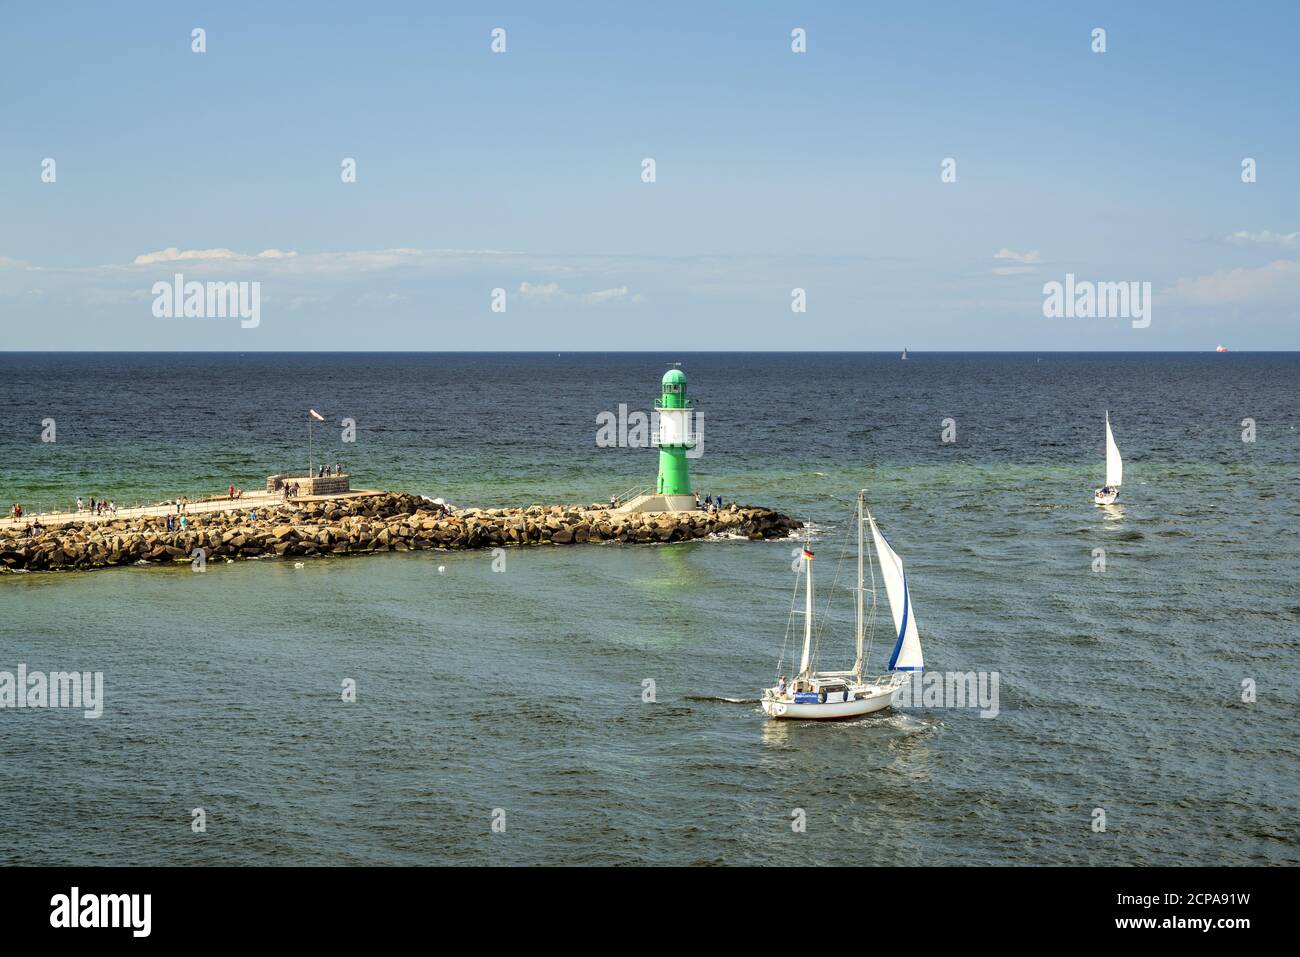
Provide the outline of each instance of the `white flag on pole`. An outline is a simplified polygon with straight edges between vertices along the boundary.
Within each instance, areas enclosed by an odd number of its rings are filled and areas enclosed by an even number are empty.
[[[309,409],[311,417],[318,421],[324,422],[326,419],[313,409]]]

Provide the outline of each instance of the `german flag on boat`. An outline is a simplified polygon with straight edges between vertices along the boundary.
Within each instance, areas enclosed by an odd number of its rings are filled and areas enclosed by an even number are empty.
[[[802,550],[802,555],[803,559],[810,561],[814,559],[814,554],[809,548],[805,546]]]

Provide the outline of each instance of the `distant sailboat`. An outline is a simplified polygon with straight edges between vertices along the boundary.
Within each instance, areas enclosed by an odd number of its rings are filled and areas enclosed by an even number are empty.
[[[905,347],[901,355],[901,360],[906,360],[909,358],[907,349]]]
[[[885,540],[865,504],[865,495],[860,491],[855,512],[858,548],[858,572],[855,625],[856,655],[853,667],[846,671],[816,671],[812,658],[814,638],[813,554],[805,545],[801,559],[804,567],[805,603],[802,653],[798,672],[788,685],[782,674],[777,685],[763,690],[762,708],[769,717],[788,719],[828,719],[854,717],[889,708],[911,672],[921,672],[924,667],[919,635],[901,560]],[[865,659],[864,646],[868,622],[873,622],[876,607],[875,564],[879,565],[896,634],[886,676],[864,680]],[[864,568],[864,527],[870,528],[876,560],[871,569],[871,606],[864,610],[865,583]]]
[[[1112,505],[1117,499],[1123,476],[1123,463],[1113,435],[1107,410],[1106,417],[1106,474],[1105,485],[1094,492],[1094,503],[1098,505]]]

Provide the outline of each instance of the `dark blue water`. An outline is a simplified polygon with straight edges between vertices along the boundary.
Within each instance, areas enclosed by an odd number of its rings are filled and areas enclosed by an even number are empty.
[[[1001,713],[925,707],[827,726],[767,722],[752,700],[774,674],[791,600],[790,542],[715,542],[513,550],[498,573],[488,552],[222,564],[199,576],[182,567],[0,576],[0,669],[104,671],[107,701],[100,720],[56,710],[0,710],[0,760],[6,770],[2,863],[1006,863],[1235,864],[1300,862],[1297,707],[1300,644],[1299,355],[1223,355],[742,355],[0,355],[0,494],[37,512],[92,495],[126,503],[261,484],[269,473],[305,464],[309,405],[329,420],[314,430],[315,455],[344,463],[359,484],[444,496],[462,506],[593,501],[655,479],[654,450],[596,447],[598,413],[650,407],[664,369],[680,360],[704,414],[705,454],[690,463],[698,490],[783,510],[813,522],[823,583],[832,579],[855,490],[861,488],[905,563],[930,670],[998,672]],[[1119,506],[1096,509],[1107,408],[1127,469]],[[191,832],[191,810],[206,811],[207,833]],[[356,442],[342,441],[342,418],[356,420]],[[343,680],[356,680],[357,702],[341,701]],[[41,442],[42,420],[53,418],[57,441]],[[791,831],[794,808],[806,812],[807,832]],[[887,641],[873,643],[873,668],[882,668]],[[1106,811],[1106,832],[1092,830],[1094,808]],[[505,832],[491,831],[494,809],[505,811]],[[940,440],[951,417],[957,441]]]

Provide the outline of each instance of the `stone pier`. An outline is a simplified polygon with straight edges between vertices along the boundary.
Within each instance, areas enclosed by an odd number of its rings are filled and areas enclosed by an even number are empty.
[[[32,534],[23,524],[9,523],[0,529],[0,572],[88,569],[131,564],[190,562],[200,554],[206,560],[352,555],[391,551],[565,545],[587,543],[666,543],[720,536],[754,539],[786,538],[802,526],[800,522],[769,509],[734,505],[714,513],[699,511],[628,513],[598,505],[447,510],[422,497],[394,492],[348,492],[337,495],[287,499],[277,493],[237,502],[210,502],[207,508],[186,507],[186,528],[167,529],[168,506],[147,509],[155,514],[96,518],[63,516]]]

